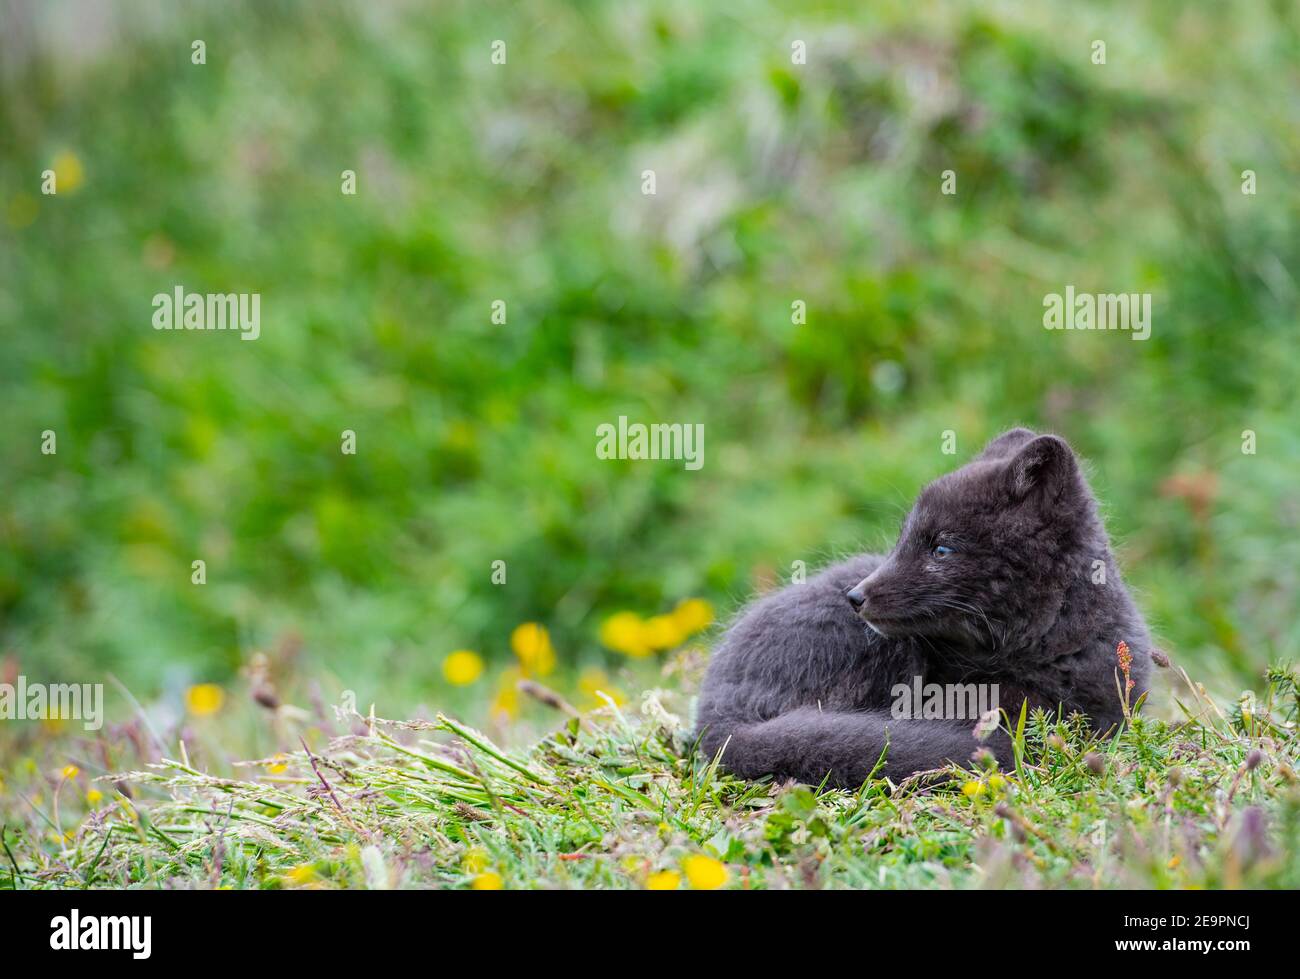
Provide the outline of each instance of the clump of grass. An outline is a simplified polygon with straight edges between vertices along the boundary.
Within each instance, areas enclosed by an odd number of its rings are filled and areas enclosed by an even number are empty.
[[[1014,719],[1015,771],[984,764],[916,776],[899,785],[877,778],[850,792],[742,781],[722,773],[716,759],[699,758],[684,722],[681,692],[649,691],[635,713],[613,706],[574,718],[526,751],[503,750],[481,733],[443,716],[428,722],[344,715],[352,731],[321,746],[243,763],[236,778],[199,771],[184,756],[100,780],[116,788],[116,804],[94,812],[52,852],[21,831],[6,833],[0,884],[15,887],[172,886],[181,887],[611,887],[1156,887],[1300,887],[1297,678],[1293,670],[1275,668],[1263,700],[1225,715],[1192,686],[1179,724],[1134,716],[1115,739],[1099,743],[1078,718],[1061,721],[1040,712]]]

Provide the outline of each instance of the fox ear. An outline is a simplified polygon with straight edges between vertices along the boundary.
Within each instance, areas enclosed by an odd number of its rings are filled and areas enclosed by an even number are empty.
[[[978,457],[985,460],[1006,457],[1014,452],[1036,437],[1036,433],[1026,428],[1016,427],[997,436],[986,445]]]
[[[1019,500],[1037,492],[1049,500],[1055,500],[1063,491],[1077,483],[1079,470],[1076,458],[1070,447],[1060,438],[1050,435],[1033,437],[1009,460],[1007,472],[1008,486],[1013,497]]]

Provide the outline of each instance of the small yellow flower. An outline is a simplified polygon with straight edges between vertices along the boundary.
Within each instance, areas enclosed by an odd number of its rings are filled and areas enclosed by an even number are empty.
[[[475,652],[463,649],[454,651],[447,655],[442,664],[443,675],[448,682],[455,686],[467,686],[478,680],[484,671],[485,665],[481,656]]]
[[[501,890],[504,885],[502,877],[497,873],[489,871],[478,875],[471,881],[471,888],[477,890]]]
[[[674,890],[679,888],[681,881],[681,877],[676,871],[664,870],[648,875],[646,882],[646,889],[653,890]]]
[[[1178,855],[1173,855],[1167,863],[1167,868],[1171,870],[1175,869],[1181,864],[1181,857]]]
[[[626,695],[615,687],[607,673],[603,670],[596,668],[590,668],[583,671],[579,676],[578,685],[579,690],[586,695],[587,701],[586,707],[596,707],[605,706],[606,700],[598,695],[602,693],[611,700],[617,706],[621,706],[627,702]]]
[[[316,871],[313,864],[302,864],[290,869],[285,875],[288,880],[295,884],[306,884],[316,879]]]
[[[683,858],[681,867],[691,887],[698,890],[711,890],[721,888],[728,880],[728,872],[724,864],[711,857],[697,854]]]
[[[75,764],[67,764],[62,768],[61,773],[64,779],[70,780],[75,779],[81,770]]]
[[[511,635],[510,642],[525,675],[547,676],[555,669],[555,654],[547,629],[536,622],[526,622],[515,628]]]
[[[965,796],[973,798],[983,794],[986,788],[984,783],[976,780],[969,780],[962,785],[961,791]]]
[[[598,668],[589,668],[582,671],[578,679],[578,688],[584,693],[590,696],[594,696],[597,690],[605,691],[610,685],[610,679],[606,671]]]
[[[503,715],[505,720],[511,720],[517,717],[520,711],[520,696],[517,685],[522,676],[521,670],[515,666],[502,671],[498,678],[498,688],[490,706],[490,712],[494,715]]]
[[[643,620],[636,613],[628,611],[616,613],[605,620],[600,627],[599,638],[603,645],[612,650],[633,657],[647,657],[653,650],[647,642]]]
[[[69,151],[65,151],[60,153],[55,157],[51,169],[55,171],[56,192],[60,194],[72,192],[78,189],[84,182],[84,169],[81,161],[75,154]]]
[[[657,615],[645,621],[643,629],[643,640],[647,645],[656,650],[666,650],[676,648],[686,639],[687,633],[680,626],[676,618],[671,615]]]
[[[482,848],[476,847],[467,851],[462,858],[462,868],[467,874],[478,875],[485,871],[489,862],[489,854]]]
[[[689,635],[702,631],[710,626],[714,620],[714,609],[708,601],[696,598],[685,600],[677,605],[672,614],[679,628]]]
[[[88,805],[93,806],[99,804],[103,799],[103,793],[99,790],[91,787],[86,794],[86,801]]]
[[[189,687],[185,695],[186,705],[189,712],[197,717],[210,716],[220,710],[224,701],[224,691],[218,685],[211,683],[203,683]]]
[[[1006,781],[1004,777],[995,773],[990,775],[987,781],[988,788],[995,793],[1001,791],[1006,785]]]
[[[265,764],[265,768],[269,774],[283,774],[287,769],[287,764],[283,755],[278,755],[273,759]]]

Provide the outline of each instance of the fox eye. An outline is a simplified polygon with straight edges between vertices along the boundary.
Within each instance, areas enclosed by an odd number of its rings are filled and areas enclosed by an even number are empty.
[[[939,558],[955,553],[954,549],[945,545],[936,545],[933,549],[932,553],[934,557]]]

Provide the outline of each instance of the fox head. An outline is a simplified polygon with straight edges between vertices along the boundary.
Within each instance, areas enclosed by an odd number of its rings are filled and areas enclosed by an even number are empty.
[[[996,437],[973,461],[925,486],[906,518],[896,545],[877,569],[847,592],[847,597],[869,627],[888,638],[916,636],[994,650],[1021,647],[1042,637],[1063,611],[1067,594],[1102,568],[1102,576],[1116,574],[1094,498],[1072,449],[1059,437],[1017,428]]]

